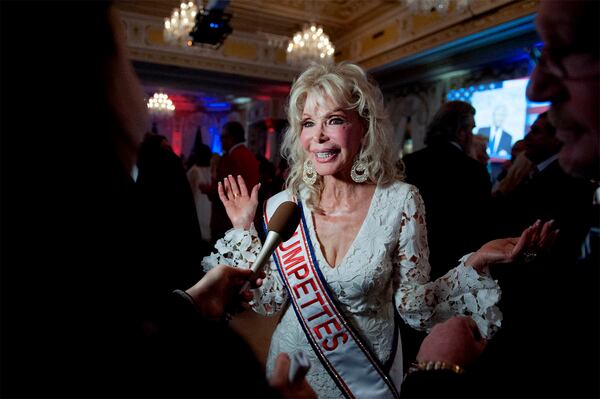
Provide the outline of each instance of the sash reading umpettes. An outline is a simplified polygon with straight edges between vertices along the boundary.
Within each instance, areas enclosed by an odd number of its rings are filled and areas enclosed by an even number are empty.
[[[391,367],[389,371],[398,377],[393,383],[375,356],[371,354],[360,338],[338,309],[333,296],[317,263],[314,253],[301,203],[299,203],[301,210],[301,221],[292,238],[278,246],[273,256],[279,272],[288,292],[290,301],[310,344],[324,367],[347,398],[400,398],[394,383],[401,384],[402,364],[400,342],[397,335],[397,327],[390,359]],[[269,199],[264,209],[264,216],[266,224],[279,205],[290,198],[288,192],[282,192]]]

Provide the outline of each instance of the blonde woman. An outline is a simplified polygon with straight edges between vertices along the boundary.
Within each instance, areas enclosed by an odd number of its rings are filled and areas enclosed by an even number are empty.
[[[284,312],[272,338],[267,363],[269,373],[279,352],[305,352],[313,364],[306,378],[321,398],[358,397],[397,397],[403,375],[401,342],[395,313],[416,329],[427,330],[454,315],[467,314],[474,319],[483,337],[490,337],[500,325],[501,315],[496,305],[501,290],[487,272],[490,264],[511,262],[526,249],[533,250],[540,241],[552,236],[547,225],[537,224],[525,230],[522,237],[491,241],[475,253],[465,255],[451,271],[430,283],[424,207],[417,188],[403,182],[399,153],[384,108],[381,90],[370,81],[361,67],[351,64],[313,65],[300,75],[292,86],[288,112],[289,127],[285,135],[282,151],[291,168],[286,190],[270,199],[265,208],[265,220],[269,218],[277,204],[285,200],[295,200],[302,209],[301,224],[293,237],[278,248],[261,287],[255,294],[253,310],[266,315]],[[249,267],[261,247],[252,223],[256,209],[257,186],[249,193],[242,178],[231,176],[219,183],[219,193],[234,227],[215,245],[218,251],[202,261],[206,270],[220,264]]]

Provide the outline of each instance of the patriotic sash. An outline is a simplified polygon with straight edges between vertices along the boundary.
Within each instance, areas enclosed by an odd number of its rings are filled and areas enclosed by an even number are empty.
[[[346,398],[369,398],[378,399],[399,398],[398,389],[402,380],[402,353],[397,325],[391,354],[388,362],[391,367],[383,367],[375,356],[371,354],[351,325],[338,309],[335,300],[326,283],[315,257],[301,203],[299,202],[301,213],[301,221],[292,238],[278,246],[273,257],[282,280],[287,288],[289,299],[308,340],[319,359]],[[288,193],[284,191],[269,199],[264,208],[265,227],[271,216],[282,202],[290,199]],[[393,382],[384,369],[389,369],[390,374],[396,377]]]

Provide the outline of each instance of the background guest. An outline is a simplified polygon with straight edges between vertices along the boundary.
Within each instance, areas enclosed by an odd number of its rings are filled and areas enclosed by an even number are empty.
[[[201,186],[210,185],[212,181],[211,176],[211,166],[210,166],[212,155],[210,148],[203,144],[196,149],[192,158],[194,162],[188,170],[186,174],[193,194],[196,207],[197,216],[202,236],[202,240],[208,244],[211,242],[211,234],[210,225],[212,204],[208,196],[201,191]]]
[[[248,183],[252,187],[259,182],[259,163],[254,154],[245,146],[245,134],[243,126],[238,122],[233,121],[225,124],[222,129],[221,134],[221,140],[224,151],[223,155],[219,161],[217,167],[216,180],[212,182],[211,186],[202,186],[201,190],[209,195],[212,202],[211,229],[211,236],[214,241],[223,236],[227,230],[232,227],[224,208],[219,200],[217,190],[217,182],[222,180],[230,175],[235,177],[242,176]]]
[[[468,102],[452,101],[443,105],[433,118],[427,129],[425,140],[427,147],[404,157],[406,181],[416,186],[421,194],[425,203],[428,241],[430,248],[431,278],[437,278],[445,274],[458,260],[465,253],[475,250],[485,242],[490,235],[486,233],[491,215],[489,211],[491,196],[491,188],[490,177],[485,166],[468,155],[473,135],[475,109]],[[461,222],[456,222],[459,215]]]

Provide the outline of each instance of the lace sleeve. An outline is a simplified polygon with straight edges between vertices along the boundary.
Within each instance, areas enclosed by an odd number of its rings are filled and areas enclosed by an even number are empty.
[[[204,270],[207,271],[220,264],[236,267],[247,268],[254,262],[261,248],[261,244],[253,224],[249,230],[235,229],[230,229],[223,238],[218,240],[215,246],[216,251],[203,259],[202,264]],[[273,261],[269,260],[265,270],[266,277],[263,281],[263,285],[254,291],[254,298],[251,304],[254,311],[261,314],[268,316],[278,312],[285,303],[287,299],[287,293],[285,288],[282,283],[275,265]]]
[[[423,201],[417,189],[412,187],[408,194],[401,218],[401,227],[395,276],[395,301],[401,316],[412,327],[421,330],[428,330],[435,324],[456,315],[469,315],[477,324],[483,337],[490,338],[500,326],[502,315],[496,304],[500,298],[500,288],[487,271],[480,273],[464,264],[469,255],[465,255],[460,261],[459,265],[435,281],[429,281],[430,266],[428,262],[429,253]]]

